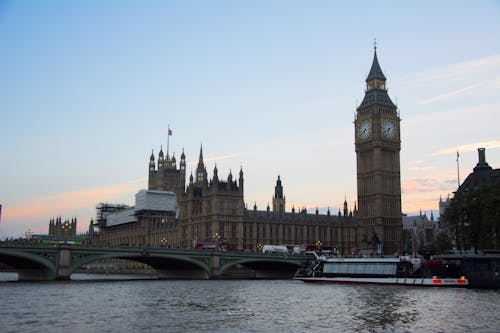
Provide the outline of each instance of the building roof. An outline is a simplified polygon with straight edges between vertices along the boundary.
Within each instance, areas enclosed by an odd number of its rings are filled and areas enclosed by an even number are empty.
[[[411,216],[403,216],[402,219],[403,228],[407,229],[410,228],[434,228],[437,224],[429,220],[426,214],[421,215]]]
[[[358,110],[364,108],[373,104],[381,105],[385,105],[393,108],[397,107],[395,105],[390,98],[386,90],[380,89],[373,89],[366,92],[363,100],[361,104],[359,105]]]
[[[500,180],[500,169],[494,169],[486,162],[485,153],[485,148],[478,148],[478,154],[479,160],[477,164],[474,168],[472,173],[467,176],[467,177],[457,190],[459,192],[475,189],[487,185],[493,184]]]
[[[392,108],[396,107],[390,98],[388,94],[384,84],[383,86],[378,85],[374,85],[365,92],[364,99],[357,109],[359,110],[374,104],[380,105],[384,105]],[[386,81],[386,78],[382,71],[377,58],[376,48],[375,48],[373,60],[371,68],[366,80],[367,83],[374,80]]]
[[[376,46],[374,49],[374,56],[371,68],[369,73],[366,79],[366,82],[370,81],[374,79],[384,80],[385,82],[386,78],[383,73],[379,64],[376,51]]]

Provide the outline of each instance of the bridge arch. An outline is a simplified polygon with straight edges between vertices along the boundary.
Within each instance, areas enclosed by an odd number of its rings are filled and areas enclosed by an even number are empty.
[[[266,257],[257,258],[240,258],[229,261],[221,264],[219,271],[220,275],[222,275],[233,267],[238,265],[242,265],[254,269],[262,275],[255,277],[260,277],[264,278],[269,276],[265,274],[265,272],[272,273],[270,276],[275,277],[279,276],[278,272],[282,273],[284,277],[285,276],[291,277],[295,273],[297,269],[303,267],[303,262],[292,261],[280,258],[264,258]]]
[[[48,258],[35,253],[11,248],[0,248],[0,262],[4,263],[12,267],[18,273],[20,281],[25,280],[51,280],[55,278],[57,274],[57,269],[55,261],[55,252],[53,255],[53,262]]]
[[[76,272],[82,266],[97,261],[107,259],[124,259],[138,262],[146,264],[150,266],[157,271],[160,278],[172,277],[179,278],[193,277],[202,278],[209,278],[211,274],[211,268],[208,262],[203,260],[203,258],[195,258],[183,255],[178,255],[170,253],[159,253],[142,251],[140,252],[123,252],[99,253],[83,257],[71,263],[69,270],[70,274]],[[182,273],[183,270],[189,271],[189,273]],[[199,274],[193,275],[197,270]]]

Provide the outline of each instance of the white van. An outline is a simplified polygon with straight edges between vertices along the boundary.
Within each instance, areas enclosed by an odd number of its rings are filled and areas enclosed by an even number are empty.
[[[282,245],[264,245],[262,248],[262,253],[281,253],[288,254],[288,249],[286,246]]]

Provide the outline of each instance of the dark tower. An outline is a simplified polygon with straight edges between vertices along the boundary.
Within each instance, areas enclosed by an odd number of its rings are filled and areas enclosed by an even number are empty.
[[[173,154],[171,159],[167,152],[166,158],[161,147],[158,157],[157,166],[155,163],[155,158],[153,152],[150,157],[149,164],[149,169],[148,190],[167,191],[175,192],[178,199],[184,192],[186,176],[186,162],[184,152],[181,155],[179,167],[177,170],[176,159]]]
[[[241,192],[243,193],[244,189],[243,184],[244,186],[244,180],[242,167],[240,168],[239,177],[239,185],[238,183]]]
[[[198,163],[196,171],[196,183],[201,184],[207,183],[208,182],[207,177],[207,173],[206,169],[204,165],[203,157],[202,146],[200,146],[199,162]]]
[[[180,174],[179,191],[178,193],[184,193],[186,184],[186,159],[184,151],[184,148],[181,155],[181,159],[179,165]]]
[[[388,95],[386,85],[386,79],[379,65],[375,46],[373,61],[370,71],[366,80],[366,89],[364,98],[357,110],[355,121],[355,147],[357,162],[357,179],[358,207],[357,218],[359,222],[361,247],[371,251],[381,248],[383,253],[388,254],[399,252],[402,245],[402,224],[400,170],[400,119],[396,107]]]
[[[275,193],[272,201],[273,203],[273,212],[285,213],[285,198],[283,194],[283,188],[281,182],[279,174],[278,177],[275,188]]]

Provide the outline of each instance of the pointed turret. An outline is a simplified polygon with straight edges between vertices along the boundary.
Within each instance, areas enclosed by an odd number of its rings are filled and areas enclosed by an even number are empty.
[[[158,169],[163,168],[164,164],[164,154],[162,148],[162,146],[161,146],[158,158]]]
[[[216,163],[213,171],[213,177],[215,183],[216,178],[218,181],[218,171]]]
[[[202,164],[203,166],[203,158],[202,145],[200,145],[199,161],[199,164],[198,165]]]
[[[244,179],[243,175],[242,166],[240,167],[239,178],[239,192],[240,190],[243,194],[244,186],[243,188],[244,183]]]
[[[366,89],[365,96],[361,104],[357,109],[359,111],[370,105],[375,104],[382,104],[395,108],[397,108],[391,100],[387,93],[386,84],[386,78],[382,71],[381,67],[380,67],[377,55],[377,49],[375,45],[373,59],[369,74],[366,79]]]
[[[385,82],[386,78],[382,71],[378,61],[376,49],[376,45],[374,48],[374,55],[372,65],[369,73],[365,81],[366,81],[367,84],[372,81],[377,80]]]
[[[196,171],[196,182],[198,183],[202,183],[206,181],[207,181],[206,176],[206,169],[204,165],[203,158],[202,146],[200,146],[200,150],[199,159],[198,165]]]
[[[280,175],[278,175],[278,176],[275,188],[275,193],[274,197],[277,198],[283,198],[283,189],[282,184],[280,179]]]
[[[185,173],[186,167],[186,156],[185,158],[184,148],[182,151],[180,163],[180,170]]]
[[[172,154],[171,164],[170,164],[172,168],[176,169],[176,162],[175,153]]]
[[[278,174],[278,178],[276,182],[275,191],[273,199],[273,211],[275,212],[284,213],[285,211],[285,198],[283,194],[283,189],[280,177]]]

